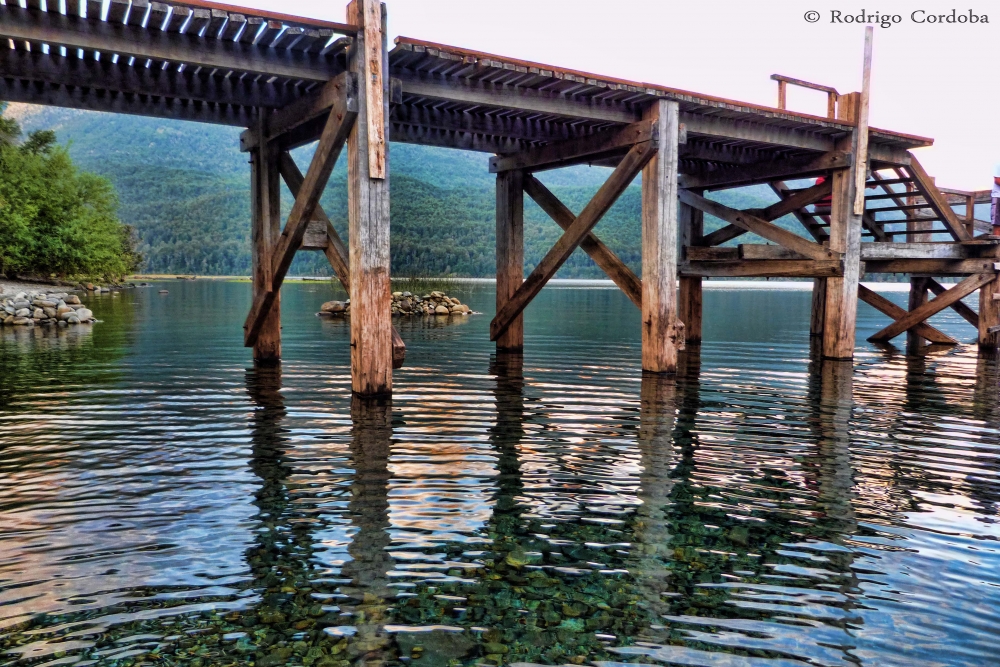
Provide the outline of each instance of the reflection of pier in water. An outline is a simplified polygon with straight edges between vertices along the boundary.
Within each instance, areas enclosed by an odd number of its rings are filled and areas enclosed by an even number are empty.
[[[539,479],[525,463],[535,424],[552,420],[556,408],[533,398],[520,353],[497,354],[490,367],[497,418],[488,433],[497,472],[492,513],[481,530],[487,540],[480,552],[459,541],[426,547],[444,555],[448,576],[423,577],[416,571],[396,570],[391,549],[389,511],[391,403],[354,401],[350,449],[354,470],[347,513],[353,528],[348,560],[335,580],[313,576],[311,539],[324,527],[320,520],[289,522],[288,469],[283,460],[285,410],[280,393],[280,370],[259,369],[248,376],[248,388],[255,403],[253,470],[264,480],[256,501],[267,526],[248,555],[263,597],[256,615],[287,635],[286,647],[270,644],[257,655],[264,660],[301,640],[319,654],[375,665],[416,655],[415,665],[458,659],[565,663],[599,659],[689,660],[710,651],[833,662],[854,661],[852,633],[862,622],[855,536],[862,535],[858,506],[872,490],[855,480],[871,471],[870,454],[852,451],[851,418],[867,399],[858,399],[851,364],[812,360],[801,405],[790,404],[777,429],[755,430],[755,421],[732,419],[732,388],[701,377],[699,347],[694,345],[682,356],[676,379],[649,373],[642,378],[637,413],[627,408],[610,419],[614,432],[634,432],[639,464],[634,504],[608,522],[605,508],[584,506],[564,517],[543,507],[558,493],[575,493],[569,485]],[[913,481],[901,469],[893,477],[885,498],[889,511],[906,512],[912,504]],[[574,456],[606,457],[600,436],[570,445]],[[903,399],[899,414],[910,413],[935,385]],[[556,474],[579,475],[572,462],[556,456]],[[913,358],[906,374],[928,379],[922,358]],[[976,391],[985,406],[995,398],[995,388],[980,382]],[[994,501],[983,486],[981,502]],[[982,406],[967,409],[982,416]]]

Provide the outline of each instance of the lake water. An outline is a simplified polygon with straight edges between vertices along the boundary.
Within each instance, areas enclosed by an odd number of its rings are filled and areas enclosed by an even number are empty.
[[[399,324],[409,350],[391,402],[351,402],[347,324],[313,316],[334,291],[327,283],[290,284],[283,289],[284,359],[280,369],[254,370],[240,338],[250,290],[247,283],[175,282],[87,300],[101,322],[90,329],[0,332],[0,665],[409,665],[425,667],[511,663],[614,665],[620,663],[722,666],[1000,664],[998,375],[994,361],[977,359],[974,345],[916,357],[863,343],[887,318],[862,305],[855,364],[817,363],[808,339],[809,291],[706,290],[705,344],[684,355],[677,379],[641,375],[638,310],[613,288],[547,288],[527,311],[524,358],[496,356],[488,337],[493,287],[460,284],[449,291],[486,315]],[[974,329],[951,313],[933,321],[965,342],[974,340]]]

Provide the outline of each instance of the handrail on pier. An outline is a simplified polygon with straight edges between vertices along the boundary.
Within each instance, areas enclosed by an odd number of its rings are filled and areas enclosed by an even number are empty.
[[[835,88],[798,79],[778,74],[772,74],[770,78],[778,82],[778,109],[787,109],[787,101],[786,97],[787,89],[787,85],[792,85],[815,90],[827,93],[828,98],[827,117],[832,118],[836,118],[836,114],[837,104],[840,96],[838,92]]]

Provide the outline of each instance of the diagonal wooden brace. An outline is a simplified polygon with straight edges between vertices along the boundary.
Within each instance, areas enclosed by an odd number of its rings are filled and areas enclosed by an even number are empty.
[[[580,242],[580,246],[637,307],[642,308],[642,286],[640,280],[625,263],[591,232]],[[557,197],[532,175],[526,175],[524,179],[524,190],[563,230],[567,230],[577,217]]]
[[[356,93],[349,89],[332,107],[315,153],[302,185],[271,258],[271,285],[264,285],[253,304],[244,325],[244,344],[249,347],[256,341],[261,326],[275,300],[276,295],[298,249],[341,150],[345,144],[358,112]]]
[[[521,285],[511,298],[499,311],[491,323],[491,340],[496,340],[507,328],[516,316],[521,313],[583,240],[656,152],[656,144],[650,141],[635,145],[624,158],[579,215]]]
[[[832,191],[832,184],[829,179],[823,183],[811,187],[788,197],[758,212],[757,216],[763,220],[770,222],[790,213],[795,213],[804,207],[817,202],[825,197],[830,195]],[[749,231],[736,225],[730,224],[703,237],[701,245],[706,246],[720,245]],[[780,191],[774,190],[781,196]]]
[[[680,201],[702,211],[785,247],[811,259],[818,260],[839,259],[839,254],[747,212],[736,210],[707,199],[688,190],[680,190],[679,195]]]
[[[906,168],[913,179],[918,191],[944,223],[953,237],[957,240],[967,240],[971,238],[964,225],[930,177],[916,158],[910,153],[910,165]]]
[[[907,312],[905,316],[898,319],[892,324],[867,339],[872,342],[887,341],[908,330],[968,295],[980,287],[996,279],[996,272],[985,272],[979,274],[975,274],[966,278],[945,292],[912,311]]]
[[[350,282],[349,259],[348,251],[332,224],[321,205],[317,204],[313,218],[325,223],[327,231],[328,243],[324,251],[344,289],[350,294]],[[288,151],[280,155],[279,170],[282,177],[293,196],[297,197],[301,189],[304,178]],[[397,369],[402,367],[405,360],[406,346],[395,326],[392,327],[393,368]]]
[[[979,315],[963,302],[960,300],[952,303],[950,307],[970,324],[978,329],[979,325]],[[938,297],[949,290],[932,278],[925,278],[928,289]]]
[[[895,320],[899,320],[907,315],[907,311],[879,294],[862,285],[858,285],[858,295],[861,300]],[[955,345],[959,341],[924,322],[920,322],[911,328],[913,332],[931,342],[935,343]]]

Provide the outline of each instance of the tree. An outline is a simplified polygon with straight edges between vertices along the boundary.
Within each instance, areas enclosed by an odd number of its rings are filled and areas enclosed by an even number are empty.
[[[109,180],[94,174],[77,170],[66,148],[56,144],[56,134],[49,130],[34,131],[22,140],[22,132],[16,121],[0,116],[0,274],[87,276],[108,280],[120,279],[137,268],[142,259],[135,251],[134,232],[119,221],[117,214],[118,198]]]

